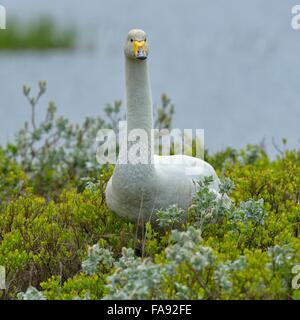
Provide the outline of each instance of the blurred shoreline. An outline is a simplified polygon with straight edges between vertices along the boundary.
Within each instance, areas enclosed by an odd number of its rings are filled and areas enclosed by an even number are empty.
[[[48,93],[39,106],[44,111],[49,100],[54,100],[58,106],[58,113],[70,118],[74,122],[83,122],[86,116],[101,116],[106,103],[119,99],[124,100],[124,85],[122,44],[128,29],[138,26],[144,28],[148,32],[151,45],[151,52],[149,60],[152,84],[154,106],[159,103],[160,95],[164,92],[169,95],[176,107],[174,127],[205,130],[205,144],[213,153],[229,146],[240,148],[249,143],[258,144],[265,138],[267,150],[271,155],[275,153],[272,143],[272,136],[278,144],[282,138],[287,138],[290,149],[299,147],[300,92],[298,88],[300,69],[296,67],[299,63],[300,44],[299,40],[300,34],[290,28],[290,11],[293,1],[253,1],[244,8],[239,1],[231,0],[221,7],[214,1],[189,1],[189,6],[176,1],[140,3],[130,0],[125,2],[114,0],[108,3],[92,0],[83,6],[81,1],[47,1],[24,0],[21,7],[17,0],[1,1],[7,8],[8,16],[19,16],[26,21],[46,13],[55,18],[59,26],[74,24],[80,32],[81,46],[76,52],[55,50],[44,53],[34,52],[0,52],[0,144],[12,139],[14,134],[28,118],[29,111],[22,95],[22,85],[27,83],[33,86],[40,80],[48,80]],[[157,24],[158,8],[161,22]],[[94,48],[88,49],[90,43]]]

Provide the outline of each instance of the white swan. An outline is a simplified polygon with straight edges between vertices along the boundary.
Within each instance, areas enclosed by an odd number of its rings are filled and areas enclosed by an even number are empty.
[[[106,200],[109,208],[119,215],[143,222],[151,220],[155,217],[153,214],[157,209],[165,209],[175,204],[182,209],[187,209],[190,205],[197,186],[193,181],[201,179],[206,176],[212,176],[214,180],[210,187],[213,191],[218,192],[219,180],[212,166],[203,160],[183,155],[165,156],[157,156],[150,152],[151,148],[151,138],[143,150],[148,157],[150,164],[123,164],[117,163],[112,176],[108,183],[106,191]],[[148,50],[148,43],[145,32],[141,30],[135,29],[130,31],[126,40],[124,49],[125,55],[126,89],[127,123],[127,128],[128,132],[137,128],[142,129],[150,136],[153,125],[153,114],[151,93],[147,62]],[[172,164],[168,165],[164,164],[166,159]],[[188,176],[186,168],[190,171]],[[120,157],[122,157],[122,151]]]

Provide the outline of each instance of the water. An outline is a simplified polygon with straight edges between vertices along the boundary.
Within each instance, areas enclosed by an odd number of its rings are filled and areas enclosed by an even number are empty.
[[[116,0],[105,1],[91,0],[86,2],[70,0],[23,0],[21,6],[19,0],[0,0],[7,10],[8,18],[15,16],[28,20],[44,12],[55,17],[59,25],[74,23],[81,34],[81,46],[92,45],[93,49],[80,49],[73,52],[54,51],[46,53],[0,53],[0,143],[7,142],[29,116],[29,108],[22,94],[22,84],[27,83],[35,89],[38,80],[48,80],[48,90],[46,96],[41,100],[39,114],[43,114],[47,101],[54,100],[58,107],[58,113],[70,118],[75,122],[81,122],[87,116],[103,115],[105,103],[124,98],[124,75],[122,45],[128,30],[134,27],[142,28],[148,32],[151,50],[149,59],[154,104],[159,104],[161,93],[165,92],[170,96],[176,107],[175,126],[181,128],[204,128],[206,145],[210,150],[215,151],[230,146],[239,148],[249,143],[258,143],[265,137],[269,153],[275,154],[270,141],[273,136],[278,142],[283,137],[287,138],[290,147],[299,147],[300,92],[299,88],[300,70],[300,33],[291,29],[291,9],[295,2],[287,0],[230,0],[226,1],[198,0],[177,1],[173,0],[156,1]]]

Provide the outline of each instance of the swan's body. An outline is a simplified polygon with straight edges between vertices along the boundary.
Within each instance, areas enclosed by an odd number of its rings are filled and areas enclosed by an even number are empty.
[[[149,164],[143,164],[139,163],[135,164],[123,164],[117,163],[113,174],[108,184],[106,191],[106,198],[109,208],[121,216],[128,217],[133,220],[146,221],[154,217],[153,213],[159,209],[166,209],[172,205],[178,205],[179,208],[186,209],[190,206],[192,199],[197,187],[194,181],[202,179],[206,176],[212,176],[214,180],[210,187],[214,192],[218,192],[219,180],[212,166],[203,160],[183,155],[165,156],[161,156],[153,155],[151,151],[151,138],[142,150],[148,156]],[[132,30],[129,34],[125,46],[126,74],[127,125],[127,131],[138,129],[144,130],[150,137],[153,126],[153,115],[150,85],[146,58],[148,53],[148,47],[145,40],[146,34],[141,30]],[[120,153],[120,159],[122,156],[122,147]]]

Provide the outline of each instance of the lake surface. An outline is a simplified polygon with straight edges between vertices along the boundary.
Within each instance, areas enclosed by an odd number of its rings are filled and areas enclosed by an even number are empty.
[[[45,14],[53,16],[59,25],[74,24],[80,33],[80,49],[71,52],[53,51],[45,53],[24,52],[20,53],[0,53],[0,143],[9,140],[29,116],[29,106],[22,94],[22,84],[30,84],[35,92],[38,80],[47,80],[49,90],[39,105],[39,114],[43,116],[48,100],[54,100],[58,107],[58,113],[70,118],[75,122],[81,122],[87,116],[102,115],[105,104],[124,97],[124,75],[122,45],[128,30],[135,27],[142,28],[148,33],[151,49],[149,60],[154,104],[158,106],[162,92],[170,96],[176,107],[175,126],[181,128],[205,129],[205,145],[213,152],[228,146],[242,147],[249,143],[259,143],[265,137],[269,153],[274,154],[271,142],[273,136],[277,142],[283,137],[287,138],[290,147],[299,147],[300,95],[300,31],[294,31],[291,27],[291,8],[298,2],[286,0],[250,0],[205,1],[193,0],[182,1],[170,0],[159,1],[113,0],[108,1],[90,0],[85,2],[77,0],[6,0],[0,0],[7,10],[7,19],[14,15],[26,20]],[[87,50],[86,45],[93,48]]]

